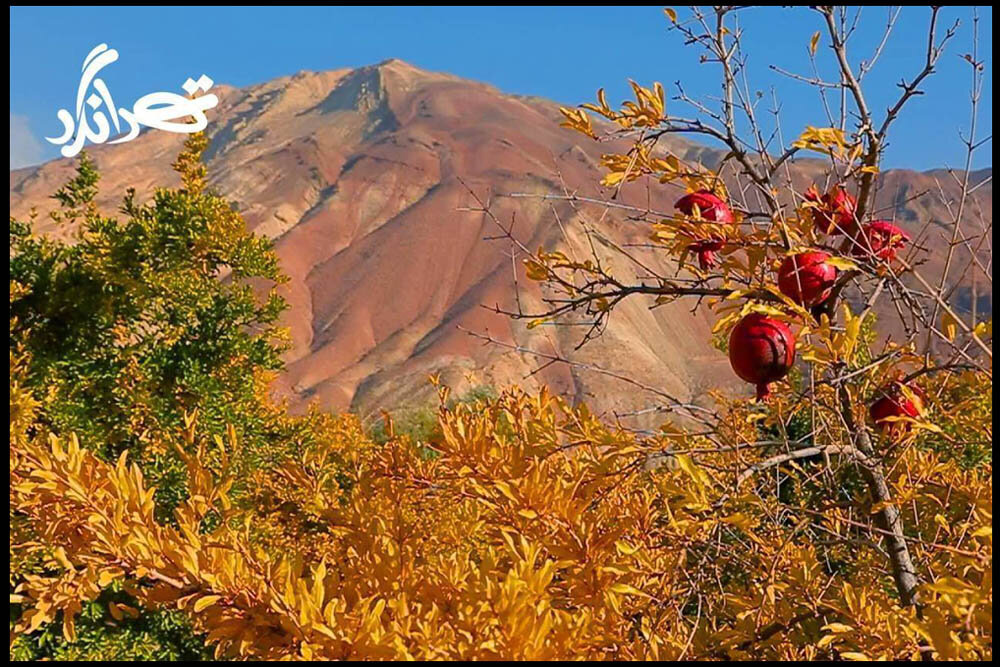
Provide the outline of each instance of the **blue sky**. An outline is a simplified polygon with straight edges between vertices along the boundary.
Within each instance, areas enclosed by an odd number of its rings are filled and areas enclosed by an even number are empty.
[[[626,98],[628,77],[646,85],[660,80],[672,95],[678,79],[693,96],[717,92],[717,68],[699,64],[695,47],[683,47],[681,35],[670,31],[661,7],[561,7],[517,8],[408,7],[350,8],[285,7],[277,8],[23,7],[10,9],[11,166],[35,163],[57,156],[56,148],[41,138],[62,134],[55,111],[72,107],[84,56],[102,41],[119,51],[121,59],[100,73],[122,107],[152,91],[180,91],[181,82],[204,73],[219,82],[241,86],[304,70],[322,70],[364,65],[395,57],[424,68],[487,82],[506,92],[544,96],[570,105],[592,100],[597,87],[605,87],[612,105]],[[964,164],[964,152],[957,133],[968,129],[971,67],[958,56],[972,50],[972,9],[950,7],[942,10],[941,31],[959,18],[962,24],[921,97],[912,100],[897,123],[887,154],[886,166],[923,169]],[[763,8],[739,12],[749,52],[751,85],[770,99],[772,87],[781,101],[784,136],[796,134],[807,124],[826,124],[816,91],[768,70],[769,63],[808,75],[807,49],[810,36],[821,27],[819,14],[803,9]],[[897,81],[912,77],[923,64],[929,8],[904,8],[877,64],[865,81],[872,107],[881,115],[898,95]],[[977,136],[992,134],[992,8],[980,8],[979,53],[987,68]],[[888,14],[887,8],[866,7],[852,45],[852,63],[869,58],[880,40]],[[821,73],[832,72],[832,57],[825,37],[818,48]],[[992,146],[987,144],[974,164],[978,168],[992,165]]]

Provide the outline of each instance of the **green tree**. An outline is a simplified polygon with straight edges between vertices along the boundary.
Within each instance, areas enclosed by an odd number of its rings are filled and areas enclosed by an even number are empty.
[[[174,165],[184,181],[181,189],[157,189],[150,203],[139,206],[131,189],[121,208],[125,220],[102,216],[94,204],[98,174],[86,154],[81,158],[76,177],[55,194],[62,207],[55,219],[77,228],[73,244],[34,236],[30,223],[10,221],[10,277],[28,291],[10,307],[19,324],[10,341],[30,352],[29,385],[45,391],[41,417],[57,432],[75,432],[85,446],[99,447],[105,456],[115,457],[126,449],[155,475],[168,473],[170,452],[164,447],[183,424],[184,414],[199,411],[198,426],[220,436],[231,423],[262,457],[277,414],[263,400],[262,383],[269,371],[279,370],[284,343],[276,322],[285,304],[271,286],[284,280],[268,240],[249,234],[241,217],[226,200],[206,189],[204,168],[199,158],[207,143],[203,135],[193,135]]]
[[[157,484],[157,511],[161,520],[172,521],[171,511],[187,494],[187,478],[179,448],[184,448],[186,419],[196,414],[198,436],[238,437],[241,447],[231,463],[246,480],[255,469],[274,463],[308,437],[313,421],[290,418],[266,396],[269,379],[280,366],[285,337],[277,322],[285,304],[274,288],[284,280],[269,240],[250,234],[235,207],[207,188],[201,155],[208,142],[202,134],[192,135],[174,165],[183,179],[180,189],[157,189],[149,203],[139,205],[131,189],[123,200],[119,218],[102,215],[95,205],[99,176],[90,157],[81,154],[76,176],[54,195],[61,207],[51,217],[72,229],[72,241],[64,242],[34,234],[31,223],[10,219],[11,374],[18,365],[20,381],[37,403],[38,427],[57,435],[75,433],[82,444],[111,461],[127,450],[131,461],[139,461],[145,476]],[[108,601],[97,600],[84,609],[80,644],[68,647],[58,632],[22,639],[12,654],[22,658],[60,657],[111,658],[195,657],[202,642],[185,634],[175,614],[165,613],[135,622],[119,622],[107,616]],[[12,563],[12,579],[39,566],[30,562]],[[236,432],[226,436],[230,424]]]

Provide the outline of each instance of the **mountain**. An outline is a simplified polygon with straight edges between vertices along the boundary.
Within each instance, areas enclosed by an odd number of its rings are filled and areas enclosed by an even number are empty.
[[[520,347],[568,356],[580,364],[597,364],[684,399],[703,400],[710,387],[739,387],[725,356],[710,346],[712,319],[707,311],[691,314],[689,303],[650,308],[651,302],[636,297],[617,308],[603,337],[576,351],[584,327],[526,326],[489,310],[496,305],[514,307],[514,270],[522,306],[539,306],[539,292],[515,263],[495,221],[478,211],[474,195],[490,201],[492,213],[528,247],[558,248],[585,257],[590,247],[581,225],[599,220],[602,233],[617,244],[645,242],[643,226],[598,207],[532,198],[502,197],[510,193],[549,194],[571,191],[584,196],[607,197],[598,189],[600,153],[615,149],[559,127],[558,105],[546,100],[504,94],[492,87],[390,60],[373,66],[325,72],[304,72],[241,89],[216,86],[221,104],[210,113],[210,146],[205,156],[212,185],[238,204],[250,228],[273,239],[289,283],[282,289],[291,306],[286,318],[294,344],[275,390],[300,409],[313,400],[330,409],[372,410],[428,400],[433,391],[427,376],[436,373],[459,392],[478,385],[541,385],[604,411],[629,412],[655,405],[654,397],[609,376],[559,363],[542,367],[545,360],[484,342],[459,329],[482,332]],[[136,187],[140,201],[155,186],[179,183],[170,166],[184,139],[178,135],[150,130],[128,144],[88,148],[102,174],[100,208],[114,213],[127,186]],[[883,173],[878,203],[915,231],[929,222],[927,244],[941,243],[933,229],[949,216],[945,204],[956,190],[949,173],[897,171]],[[33,205],[42,214],[54,207],[49,195],[73,174],[72,160],[58,160],[10,173],[10,215],[26,216]],[[649,193],[640,183],[625,187],[618,202],[668,211],[681,190],[671,186]],[[667,145],[679,158],[712,164],[722,153],[675,137]],[[801,159],[792,166],[795,184],[803,188],[822,173],[822,163]],[[992,220],[992,183],[987,184],[972,199],[980,214]],[[671,264],[649,249],[636,248],[635,254],[654,268],[670,272]],[[56,236],[69,234],[40,214],[37,229]],[[626,277],[636,269],[618,259],[611,270]],[[925,189],[933,195],[910,199]]]

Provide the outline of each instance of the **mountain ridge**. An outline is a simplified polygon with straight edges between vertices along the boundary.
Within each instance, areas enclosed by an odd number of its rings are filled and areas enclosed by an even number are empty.
[[[601,215],[596,207],[495,196],[517,192],[547,194],[571,188],[586,196],[601,197],[599,158],[616,144],[581,143],[579,136],[559,127],[558,103],[504,93],[490,85],[417,68],[396,58],[364,67],[297,73],[242,88],[221,85],[205,158],[211,185],[238,204],[251,229],[272,239],[290,283],[282,289],[291,306],[286,318],[294,343],[275,389],[299,409],[315,399],[325,408],[370,412],[378,407],[426,399],[434,393],[426,377],[437,372],[458,391],[479,384],[547,384],[558,392],[615,414],[643,409],[650,401],[579,367],[551,366],[536,374],[536,359],[486,346],[457,329],[487,332],[517,345],[567,355],[581,364],[601,363],[689,400],[705,400],[705,390],[713,386],[740,388],[723,355],[709,346],[712,323],[707,314],[692,314],[681,304],[651,310],[638,300],[621,304],[604,338],[575,352],[575,327],[529,329],[480,306],[511,305],[514,289],[511,259],[500,244],[482,239],[498,232],[488,217],[463,210],[475,206],[468,189],[492,200],[499,220],[515,219],[514,234],[529,247],[547,246],[583,253],[586,244],[578,228],[583,217]],[[140,200],[156,185],[177,185],[170,166],[184,138],[150,131],[129,144],[88,148],[102,174],[100,209],[113,213],[126,186],[136,186]],[[47,197],[72,174],[72,160],[58,160],[11,172],[11,215],[24,216],[33,204],[44,214],[54,204]],[[928,187],[934,174],[888,169],[879,179],[897,188]],[[644,232],[613,214],[602,222],[609,236],[625,243],[645,239]],[[891,210],[912,213],[913,225],[942,216],[940,205],[889,201]],[[722,151],[673,137],[667,146],[683,160]],[[821,174],[822,163],[799,159],[795,167],[800,186]],[[679,190],[671,185],[649,194],[659,210],[669,210]],[[516,266],[520,294],[527,304],[540,304],[538,291]],[[623,189],[621,201],[645,205],[647,193],[636,183]],[[69,234],[40,217],[38,231],[60,237]],[[672,261],[650,254],[650,260],[665,271],[672,270]],[[992,207],[991,182],[975,201]]]

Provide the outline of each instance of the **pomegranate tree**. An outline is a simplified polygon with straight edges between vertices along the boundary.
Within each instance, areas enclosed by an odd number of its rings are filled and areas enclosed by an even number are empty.
[[[826,488],[824,493],[788,496],[812,504],[809,521],[836,513],[848,520],[830,531],[795,527],[790,543],[809,532],[824,550],[833,536],[861,549],[877,544],[896,588],[890,604],[902,609],[917,604],[920,578],[937,579],[928,569],[939,560],[921,544],[916,565],[909,549],[914,535],[936,535],[912,524],[922,520],[910,502],[931,476],[918,472],[924,465],[940,469],[922,448],[878,448],[878,431],[902,420],[901,428],[920,414],[925,398],[915,389],[890,384],[902,377],[920,377],[935,401],[937,415],[958,425],[946,406],[958,398],[941,388],[978,381],[985,389],[960,409],[986,411],[992,382],[991,311],[977,307],[992,285],[990,175],[956,172],[929,192],[904,192],[905,179],[887,176],[882,161],[890,142],[887,133],[905,102],[915,96],[954,29],[934,31],[938,8],[932,8],[925,69],[904,80],[898,102],[883,107],[884,90],[866,98],[861,71],[851,65],[859,52],[845,45],[855,30],[844,8],[813,6],[820,23],[808,43],[814,66],[823,58],[830,71],[807,80],[821,91],[830,124],[793,129],[795,136],[758,124],[766,105],[746,82],[742,30],[736,19],[744,7],[693,8],[687,21],[668,8],[672,29],[706,50],[703,61],[720,72],[722,94],[698,100],[680,86],[670,98],[660,82],[645,87],[631,80],[634,97],[613,108],[601,89],[595,102],[561,110],[567,126],[601,144],[602,196],[549,195],[581,209],[581,236],[601,243],[574,246],[575,256],[541,250],[533,254],[507,225],[494,220],[525,257],[530,277],[544,283],[542,307],[527,307],[517,298],[515,317],[579,329],[579,347],[607,332],[612,314],[627,300],[648,307],[707,314],[714,345],[727,348],[732,371],[770,403],[756,406],[711,391],[713,401],[701,400],[714,379],[682,360],[692,382],[688,396],[598,365],[579,363],[548,348],[537,357],[617,378],[651,395],[629,418],[669,413],[670,445],[716,472],[734,498],[741,494],[740,484],[767,470],[783,466],[793,485],[756,485],[755,496],[783,504],[770,514],[784,527],[790,517],[783,490],[801,482]],[[953,217],[950,235],[933,231],[924,247],[912,248],[908,233],[878,212],[887,206],[917,214],[937,197]],[[963,438],[963,455],[979,460],[992,444],[992,432],[981,431],[973,438],[942,431],[937,444]],[[676,320],[666,328],[644,327],[641,352],[647,354],[647,341],[669,346],[679,338]],[[583,206],[603,208],[600,220],[626,219],[607,228],[635,235],[620,244],[582,212]],[[723,144],[719,157],[670,140],[685,134]],[[869,492],[827,503],[858,475],[862,476]],[[934,651],[916,638],[906,657],[930,657]],[[685,195],[664,203],[655,194],[666,183]],[[720,456],[739,451],[739,462],[720,466]],[[802,361],[794,383],[785,384],[796,358]],[[864,397],[883,384],[888,388],[869,403]],[[811,655],[838,656],[832,644]],[[774,94],[770,109],[777,116],[782,103]],[[964,58],[980,72],[975,51]],[[863,630],[833,642],[854,642]],[[974,212],[978,220],[962,224],[961,217]],[[636,321],[634,310],[625,310],[628,325]],[[685,261],[694,252],[701,268]],[[939,213],[934,226],[949,222]],[[528,346],[499,343],[520,351]]]

